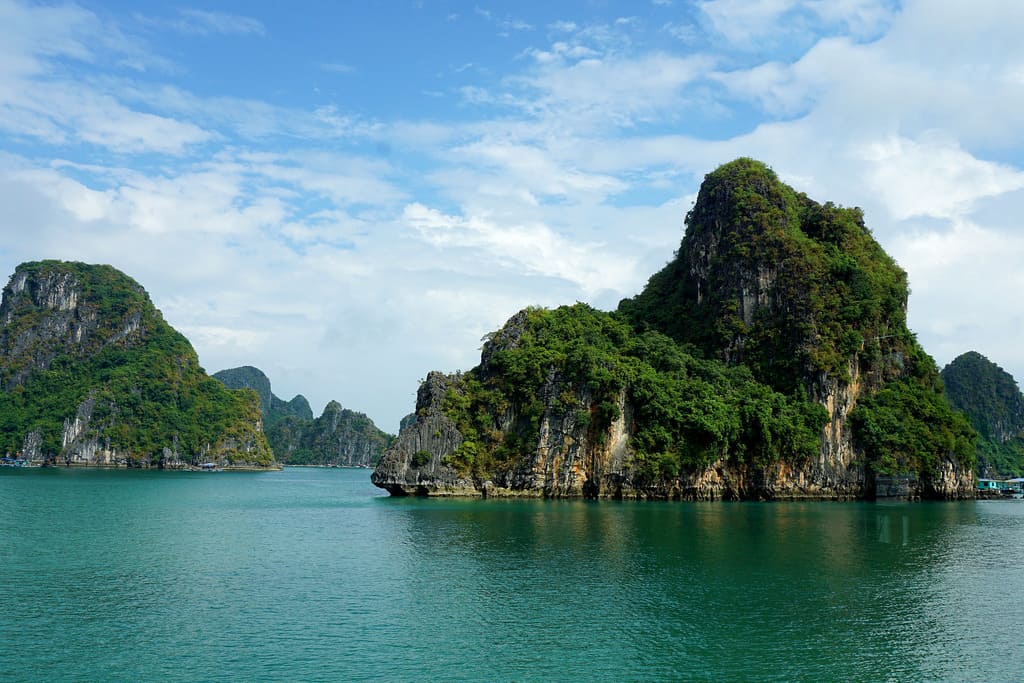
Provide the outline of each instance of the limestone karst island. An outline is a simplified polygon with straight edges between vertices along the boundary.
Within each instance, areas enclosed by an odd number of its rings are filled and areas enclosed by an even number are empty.
[[[258,396],[253,391],[231,391],[204,372],[189,341],[169,326],[139,283],[111,267],[48,261],[21,264],[4,289],[0,317],[0,451],[21,461],[71,465],[144,466],[176,468],[205,464],[238,468],[264,468],[274,466],[274,459],[262,429]]]
[[[286,403],[272,394],[268,377],[249,366],[218,372],[211,379],[201,367],[191,344],[165,322],[140,284],[109,266],[45,261],[20,265],[4,290],[0,314],[0,449],[9,463],[164,468],[273,469],[284,463],[370,467],[375,464],[393,437],[378,429],[368,417],[330,401],[321,417],[314,419],[308,402],[300,395]]]
[[[371,480],[395,495],[516,496],[699,499],[868,499],[893,487],[911,497],[952,499],[974,497],[977,435],[964,415],[950,407],[937,367],[906,326],[907,275],[874,239],[860,210],[818,202],[782,183],[764,163],[741,158],[715,170],[704,179],[677,254],[636,296],[622,301],[614,312],[601,312],[581,303],[552,310],[524,309],[486,340],[479,365],[464,374],[430,373],[418,391],[415,423],[403,430],[377,467]]]
[[[273,469],[284,463],[376,467],[371,482],[395,495],[496,496],[685,499],[869,499],[879,495],[953,499],[974,497],[979,479],[1020,475],[1024,459],[1024,400],[1013,378],[978,353],[965,353],[941,373],[906,325],[907,275],[876,243],[859,209],[818,202],[783,184],[764,163],[740,158],[709,173],[688,216],[680,250],[641,292],[607,313],[580,303],[555,309],[525,308],[486,338],[479,365],[465,373],[429,373],[419,389],[415,409],[396,438],[378,429],[368,417],[331,401],[317,419],[303,396],[280,400],[262,371],[247,365],[207,376],[187,339],[167,325],[140,284],[111,267],[51,261],[21,264],[3,291],[0,321],[0,450],[7,461],[28,464],[174,468]]]

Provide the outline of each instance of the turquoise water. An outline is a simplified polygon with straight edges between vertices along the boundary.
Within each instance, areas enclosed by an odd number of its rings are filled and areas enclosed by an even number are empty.
[[[87,470],[0,470],[0,639],[0,680],[250,681],[507,680],[1012,680],[1024,676],[1023,502],[994,502],[946,504],[790,503],[767,504],[546,501],[451,501],[388,498],[368,482],[368,470],[287,469],[278,473],[188,473]]]

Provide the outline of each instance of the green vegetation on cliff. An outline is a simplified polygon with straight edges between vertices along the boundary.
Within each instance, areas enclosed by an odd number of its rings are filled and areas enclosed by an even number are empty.
[[[267,437],[276,456],[282,463],[296,465],[322,465],[331,464],[351,466],[368,466],[375,465],[393,437],[377,428],[373,421],[364,414],[343,408],[337,401],[330,401],[320,417],[310,420],[292,415],[277,420],[267,430]]]
[[[686,218],[687,230],[676,258],[650,280],[641,294],[620,303],[620,309],[637,327],[657,329],[683,343],[692,343],[710,357],[748,366],[756,377],[787,394],[799,391],[815,371],[848,378],[851,358],[874,364],[897,340],[909,342],[904,313],[907,295],[906,274],[881,248],[865,226],[861,209],[819,204],[781,182],[762,162],[740,158],[707,175],[695,205]]]
[[[946,397],[933,359],[915,344],[904,359],[904,373],[886,383],[877,391],[861,398],[851,417],[857,444],[863,449],[874,472],[878,474],[927,473],[935,471],[943,457],[953,456],[964,469],[973,470],[976,464],[975,443],[977,435],[965,417],[952,409]]]
[[[748,463],[761,468],[775,462],[802,464],[822,452],[825,423],[835,419],[845,431],[846,412],[832,414],[840,395],[851,396],[853,444],[869,474],[915,474],[929,482],[950,461],[954,470],[970,472],[974,464],[974,433],[965,419],[949,407],[934,363],[906,327],[907,277],[865,228],[862,211],[815,202],[784,184],[763,163],[740,158],[707,175],[687,222],[687,230],[675,258],[636,297],[622,301],[616,313],[602,313],[580,304],[550,311],[531,309],[517,315],[487,341],[480,366],[459,377],[445,400],[445,414],[455,422],[466,441],[447,460],[460,471],[485,480],[536,448],[544,411],[574,416],[574,432],[599,442],[625,405],[630,411],[630,447],[636,472],[666,479],[716,463]]]
[[[972,351],[959,356],[943,369],[941,375],[949,401],[957,409],[964,412],[979,435],[978,444],[979,472],[986,477],[1001,477],[1024,476],[1024,395],[1011,375],[983,355]]]
[[[754,377],[789,396],[815,398],[832,380],[860,383],[861,396],[851,417],[856,444],[862,449],[871,470],[877,474],[931,474],[944,458],[953,458],[966,470],[974,466],[972,429],[945,401],[935,362],[923,351],[906,325],[907,280],[905,272],[886,254],[865,226],[862,211],[818,203],[782,183],[766,165],[750,159],[738,159],[707,175],[694,208],[687,216],[687,231],[675,260],[652,278],[640,296],[622,302],[620,309],[637,327],[659,329],[680,342],[693,344],[709,357],[749,367]]]
[[[655,331],[637,332],[618,315],[597,311],[583,304],[551,310],[529,308],[489,339],[481,366],[465,374],[446,397],[445,412],[455,422],[466,441],[448,460],[460,470],[484,479],[537,446],[539,420],[549,405],[560,419],[569,414],[592,441],[599,443],[625,404],[631,406],[633,466],[641,478],[675,477],[682,467],[706,466],[721,458],[763,466],[781,458],[810,458],[818,451],[818,435],[826,417],[822,406],[789,398],[754,380],[748,369],[700,359],[669,338]],[[517,422],[512,429],[501,429],[501,415],[515,414]],[[553,389],[562,392],[551,401],[548,395]]]
[[[270,380],[260,369],[250,366],[244,366],[216,372],[213,377],[231,389],[250,388],[258,392],[267,439],[276,459],[283,464],[302,465],[327,465],[366,466],[375,465],[393,437],[377,428],[371,419],[364,414],[343,408],[336,400],[329,402],[321,416],[315,419],[307,399],[301,394],[286,402],[273,394]]]
[[[112,267],[44,260],[19,266],[3,294],[0,324],[0,452],[13,453],[21,450],[28,434],[38,433],[40,453],[51,460],[63,455],[72,444],[65,439],[91,438],[106,450],[116,450],[136,464],[160,464],[167,448],[187,460],[219,456],[231,462],[270,464],[273,458],[258,425],[260,417],[257,395],[251,391],[231,391],[205,374],[190,343],[165,322],[141,286]],[[80,427],[71,429],[77,417]]]
[[[273,394],[270,380],[260,369],[250,366],[244,366],[215,372],[212,376],[230,389],[238,389],[249,388],[255,390],[259,396],[264,425],[264,429],[268,430],[274,424],[288,417],[294,417],[307,421],[313,420],[313,413],[306,398],[300,394],[286,402]]]

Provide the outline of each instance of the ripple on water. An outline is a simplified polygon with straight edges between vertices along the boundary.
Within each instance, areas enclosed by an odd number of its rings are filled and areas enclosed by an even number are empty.
[[[991,550],[1017,545],[1024,529],[1024,505],[1001,502],[951,505],[626,503],[567,501],[450,501],[382,498],[361,470],[288,470],[273,474],[200,476],[170,473],[66,471],[0,476],[0,554],[5,580],[0,632],[17,647],[0,648],[0,680],[124,680],[989,680],[1022,669],[1019,611],[1006,609],[1006,597],[1024,590],[1024,576],[1013,554]]]

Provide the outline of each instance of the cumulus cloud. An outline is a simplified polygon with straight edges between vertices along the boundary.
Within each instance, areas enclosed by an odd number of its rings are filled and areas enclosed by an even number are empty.
[[[522,269],[541,276],[563,279],[576,285],[588,296],[605,289],[619,290],[634,277],[629,264],[601,251],[599,244],[583,244],[566,239],[546,225],[538,223],[514,224],[502,224],[483,216],[466,217],[449,215],[414,202],[403,210],[403,220],[411,226],[426,243],[443,250],[472,249],[475,255],[500,266],[516,270]]]
[[[895,257],[911,274],[914,295],[909,308],[909,321],[941,366],[967,350],[977,350],[1011,371],[1020,382],[1023,377],[1018,368],[1024,368],[1024,351],[1018,342],[1024,323],[1024,311],[1016,303],[1014,294],[1024,288],[1024,270],[1019,266],[1024,260],[1024,236],[996,232],[968,220],[957,220],[940,229],[925,228],[908,231],[892,241],[890,247]],[[1024,202],[1018,201],[1016,209],[1024,211]]]
[[[675,110],[682,107],[686,100],[685,87],[694,82],[712,67],[713,60],[706,56],[681,57],[662,53],[651,54],[636,58],[612,56],[594,57],[585,54],[570,54],[568,48],[558,52],[542,52],[534,55],[539,67],[535,73],[513,79],[512,83],[522,87],[526,94],[517,103],[531,115],[555,119],[578,129],[628,127],[662,117],[672,118]]]
[[[607,309],[633,293],[672,256],[703,173],[739,155],[764,159],[788,182],[817,199],[864,207],[873,233],[910,273],[910,322],[941,363],[972,347],[1024,378],[1024,353],[1013,345],[1024,325],[1015,297],[1024,283],[1024,248],[1015,218],[1024,210],[1024,178],[1018,158],[1024,127],[1024,4],[986,0],[976,2],[775,0],[759,3],[713,0],[689,8],[657,2],[634,19],[567,17],[554,21],[475,13],[493,28],[509,34],[504,72],[482,54],[446,56],[436,70],[456,84],[432,97],[429,114],[409,107],[400,116],[356,108],[344,97],[288,102],[257,92],[199,93],[169,71],[125,75],[124,64],[168,65],[141,37],[273,35],[273,23],[188,8],[156,22],[137,16],[120,24],[75,5],[38,6],[0,0],[0,124],[7,141],[0,153],[0,263],[9,273],[20,260],[54,257],[113,263],[143,283],[171,322],[189,335],[209,370],[254,363],[269,373],[279,395],[307,394],[316,408],[335,398],[392,428],[413,403],[416,381],[431,369],[469,368],[478,358],[479,338],[526,304],[557,305],[580,299]],[[359,74],[317,55],[302,62],[319,79],[327,72]]]
[[[742,0],[706,0],[697,4],[713,30],[728,41],[730,45],[741,50],[758,51],[796,36],[804,41],[823,29],[841,30],[860,40],[875,37],[890,23],[897,8],[896,0],[762,0],[758,2],[746,2]]]
[[[900,220],[921,216],[951,219],[957,219],[969,214],[978,200],[1024,188],[1024,173],[1008,166],[978,159],[963,150],[954,140],[925,138],[922,142],[894,136],[864,145],[861,158],[870,163],[867,185],[880,196],[894,218]]]

